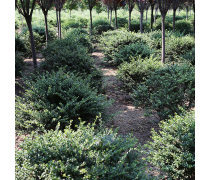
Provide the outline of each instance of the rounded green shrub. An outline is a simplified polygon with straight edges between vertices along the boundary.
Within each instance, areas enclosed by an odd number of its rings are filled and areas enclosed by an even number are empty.
[[[18,34],[15,34],[15,49],[16,53],[17,51],[22,53],[23,55],[28,54],[28,50],[29,51],[25,44],[24,38],[23,40]]]
[[[78,73],[85,78],[88,76],[91,76],[92,80],[91,82],[93,87],[96,87],[99,91],[102,85],[102,74],[93,64],[93,60],[88,54],[88,49],[82,45],[77,42],[78,40],[82,43],[87,43],[90,41],[86,41],[85,36],[81,35],[80,37],[74,37],[74,39],[73,39],[69,37],[73,37],[73,34],[67,38],[60,40],[53,41],[53,42],[48,44],[47,48],[43,50],[43,55],[45,59],[46,60],[41,63],[41,68],[50,71],[55,70],[55,71],[61,68],[65,67],[66,71],[74,72]]]
[[[195,48],[191,48],[193,49],[185,53],[182,57],[188,61],[193,65],[195,65]]]
[[[175,26],[175,30],[185,34],[189,34],[193,33],[193,23],[192,25],[190,21],[182,20],[178,20],[180,21],[176,21]]]
[[[152,141],[148,143],[147,147],[148,149],[148,162],[159,168],[167,174],[169,179],[175,179],[173,180],[181,179],[190,180],[195,179],[195,120],[194,111],[186,112],[181,115],[180,116],[176,115],[165,122],[163,120],[160,124],[160,131],[158,132],[152,131]]]
[[[92,52],[93,50],[93,48],[90,37],[87,31],[83,29],[77,28],[79,29],[73,29],[67,32],[65,36],[65,38],[70,39],[68,40],[72,40],[78,44],[80,44],[87,48],[88,50],[88,52]]]
[[[93,31],[95,34],[99,34],[99,35],[103,33],[104,32],[115,29],[110,25],[108,21],[103,19],[98,19],[94,21],[93,22]]]
[[[104,52],[105,57],[104,61],[112,65],[114,65],[114,61],[115,53],[119,51],[123,46],[128,45],[132,43],[141,42],[141,35],[136,33],[130,32],[123,30],[116,30],[112,31],[104,32],[100,39],[100,45]]]
[[[170,115],[174,115],[174,113],[180,113],[180,106],[185,109],[189,109],[194,107],[195,97],[195,71],[194,67],[187,64],[179,65],[175,64],[166,66],[162,68],[158,69],[149,76],[146,80],[144,84],[140,84],[133,93],[133,97],[135,105],[138,106],[144,107],[149,109],[156,110],[158,114],[161,119],[167,119]]]
[[[188,36],[184,36],[178,37],[172,36],[169,38],[167,38],[166,43],[166,60],[169,62],[174,61],[178,61],[180,60],[182,55],[183,55],[187,52],[191,50],[195,47],[195,42],[194,37]]]
[[[22,53],[16,51],[15,56],[15,77],[17,77],[22,75],[22,71],[24,70],[25,66],[24,60],[22,56]]]
[[[142,84],[147,78],[151,73],[158,69],[162,67],[162,63],[158,60],[157,59],[152,57],[143,59],[142,57],[136,57],[138,58],[133,58],[130,63],[126,62],[122,64],[119,66],[117,75],[118,77],[123,83],[126,88],[127,89],[131,90],[131,89],[136,87],[138,83]]]
[[[145,175],[145,169],[144,162],[141,158],[140,146],[138,144],[137,140],[130,136],[124,137],[118,136],[116,132],[109,129],[95,130],[93,125],[84,126],[81,122],[76,132],[69,128],[65,128],[64,132],[56,130],[57,131],[49,131],[42,135],[34,134],[24,140],[23,144],[20,145],[20,150],[16,151],[16,164],[15,168],[16,172],[16,179],[84,179],[104,179],[109,180],[118,179],[127,180],[140,179],[144,180],[149,179],[147,175]]]
[[[162,26],[162,18],[161,17],[155,20],[157,21],[154,23],[154,30],[161,30]],[[165,29],[168,30],[172,30],[172,21],[167,18],[165,20]]]
[[[70,120],[73,120],[73,125],[78,124],[78,118],[82,118],[80,119],[87,122],[85,123],[93,122],[96,116],[100,114],[105,118],[105,108],[108,104],[104,96],[98,95],[96,91],[91,88],[89,84],[90,80],[78,77],[72,73],[65,73],[61,70],[50,73],[46,73],[34,78],[34,80],[25,80],[26,87],[25,92],[23,97],[16,97],[16,129],[25,131],[49,129],[54,129],[59,121],[60,125],[60,129],[64,129],[66,125],[69,125]]]
[[[129,62],[131,61],[131,57],[135,57],[140,56],[143,58],[148,57],[154,52],[145,44],[141,43],[136,42],[138,43],[132,43],[128,45],[126,45],[119,49],[119,51],[117,51],[114,55],[114,63],[115,65],[119,65],[124,62]]]

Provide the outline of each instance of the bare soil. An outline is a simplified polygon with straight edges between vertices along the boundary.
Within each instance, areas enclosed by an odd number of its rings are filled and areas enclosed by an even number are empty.
[[[153,128],[157,130],[158,128],[159,119],[156,113],[155,113],[148,117],[145,116],[145,112],[143,109],[134,107],[132,104],[131,98],[129,94],[123,90],[122,83],[118,80],[117,75],[117,69],[109,66],[104,65],[103,60],[104,56],[102,52],[99,51],[101,50],[96,50],[96,52],[93,52],[92,55],[95,60],[95,62],[96,66],[102,70],[104,76],[105,94],[106,95],[108,99],[112,99],[115,101],[112,105],[108,110],[109,113],[114,114],[113,120],[111,122],[107,123],[107,127],[119,128],[118,133],[124,135],[131,133],[138,139],[141,144],[145,144],[149,139],[150,141],[151,129]]]

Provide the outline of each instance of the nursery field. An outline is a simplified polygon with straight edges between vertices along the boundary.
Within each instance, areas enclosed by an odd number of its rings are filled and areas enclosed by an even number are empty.
[[[145,7],[134,3],[130,20],[128,1],[118,1],[122,3],[112,7],[105,0],[100,4],[96,4],[91,11],[85,5],[67,4],[74,1],[64,1],[60,10],[56,4],[51,4],[47,10],[47,16],[44,16],[43,4],[39,0],[35,6],[30,6],[32,18],[27,15],[30,11],[20,11],[28,6],[22,6],[20,2],[16,4],[15,21],[15,121],[16,134],[15,169],[16,179],[101,179],[105,180],[164,179],[195,179],[195,119],[194,114],[195,108],[195,42],[193,1],[185,1],[186,4],[177,5],[175,17],[172,4],[168,7],[166,16],[154,3],[154,13],[151,7],[153,1],[149,1]]]

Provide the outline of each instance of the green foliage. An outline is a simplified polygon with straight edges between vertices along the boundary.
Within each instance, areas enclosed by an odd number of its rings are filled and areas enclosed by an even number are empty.
[[[162,24],[162,18],[161,17],[155,20],[157,21],[154,23],[154,30],[161,30]],[[170,21],[166,16],[165,23],[165,29],[168,30],[172,30],[172,20]]]
[[[76,30],[66,38],[61,40],[56,40],[51,43],[48,44],[47,48],[43,51],[43,55],[45,59],[46,60],[41,63],[41,68],[50,71],[55,70],[55,71],[59,69],[60,68],[65,67],[67,71],[79,73],[79,75],[85,78],[88,77],[86,76],[91,77],[92,81],[91,82],[91,86],[96,88],[101,91],[102,82],[101,77],[102,79],[102,74],[93,64],[93,60],[88,54],[88,49],[82,45],[80,44],[89,43],[89,40],[86,39],[86,35],[82,34],[78,36],[73,37],[75,32],[75,34],[79,32],[79,30]]]
[[[20,76],[22,75],[22,71],[24,70],[25,65],[24,60],[21,55],[23,53],[21,53],[17,51],[16,50],[15,57],[15,77]]]
[[[69,125],[70,120],[73,120],[73,126],[78,123],[78,118],[80,118],[87,123],[94,121],[95,117],[101,113],[102,117],[105,118],[105,108],[108,104],[103,95],[97,95],[97,92],[92,89],[89,84],[90,79],[85,79],[78,77],[72,73],[66,73],[61,70],[50,73],[46,73],[42,75],[34,77],[34,80],[25,80],[26,87],[24,97],[16,97],[16,129],[21,130],[29,131],[33,130],[54,129],[59,121],[60,125],[60,129],[64,129],[66,125]]]
[[[77,28],[79,29],[73,29],[69,31],[66,33],[66,37],[67,39],[75,41],[78,44],[80,44],[87,48],[88,48],[88,52],[92,52],[93,50],[93,48],[90,37],[87,31],[83,29]]]
[[[114,55],[114,63],[115,65],[119,65],[124,62],[129,62],[131,61],[131,57],[135,57],[140,56],[143,58],[148,57],[154,52],[145,44],[141,43],[137,42],[138,43],[131,43],[128,45],[126,45],[119,49]]]
[[[195,41],[193,37],[189,36],[183,36],[179,37],[171,36],[171,37],[166,39],[166,60],[170,62],[173,61],[178,61],[182,58],[179,58],[187,52],[191,50],[195,47]]]
[[[195,65],[195,48],[191,48],[193,49],[185,53],[182,57],[188,61],[193,65]]]
[[[112,25],[111,27],[108,21],[103,19],[98,19],[94,21],[93,22],[93,31],[95,34],[99,34],[99,35],[103,33],[104,32],[111,30],[113,30],[113,29]]]
[[[118,25],[119,29],[121,27],[126,27],[127,23],[128,25],[128,20],[127,19],[123,17],[122,19],[122,17],[118,17],[117,20]],[[115,18],[113,18],[112,21],[113,24],[115,24]]]
[[[156,110],[161,119],[168,118],[169,115],[174,115],[174,113],[180,113],[179,105],[185,109],[189,109],[194,106],[195,98],[195,76],[194,67],[187,64],[180,65],[176,65],[167,66],[159,69],[154,72],[146,79],[145,84],[140,84],[133,94],[133,98],[136,106],[139,106]]]
[[[144,180],[149,179],[145,174],[145,169],[144,162],[141,158],[140,147],[137,142],[137,140],[130,136],[124,137],[118,136],[116,132],[109,129],[103,129],[96,131],[93,125],[84,126],[81,122],[76,132],[69,128],[65,128],[64,132],[56,130],[57,131],[49,131],[42,135],[35,134],[25,139],[23,144],[20,146],[22,150],[16,151],[16,178],[19,179],[43,179],[105,179],[109,180],[118,179],[127,180],[140,179]]]
[[[35,47],[36,51],[40,52],[45,44],[46,41],[45,28],[44,26],[33,26],[33,32]],[[23,28],[21,33],[20,34],[20,35],[24,42],[25,46],[26,48],[27,46],[27,56],[31,56],[32,54],[31,50],[30,37],[29,32],[27,28]],[[54,31],[49,29],[49,39],[47,40],[51,41],[57,38],[56,37],[56,36]]]
[[[123,46],[128,45],[132,43],[139,42],[141,42],[141,35],[139,34],[134,33],[123,30],[113,30],[115,31],[110,31],[103,33],[102,37],[101,35],[100,44],[101,46],[104,51],[105,57],[105,61],[110,64],[114,65],[115,64],[114,59],[116,52],[118,52]]]
[[[158,69],[162,66],[161,62],[157,60],[158,59],[152,57],[148,58],[136,57],[138,58],[133,58],[131,62],[130,63],[126,62],[120,65],[118,71],[118,78],[123,82],[125,87],[130,90],[133,88],[135,88],[139,83],[142,84],[147,78],[151,73]]]
[[[179,116],[177,115],[165,122],[163,120],[160,124],[160,131],[158,132],[152,131],[152,140],[154,141],[149,142],[147,146],[149,151],[148,156],[148,162],[153,164],[154,166],[158,167],[163,171],[167,173],[170,179],[183,179],[190,180],[195,178],[195,120],[194,111],[186,112]]]
[[[84,18],[78,18],[74,19],[69,19],[63,22],[65,23],[62,23],[62,27],[66,30],[70,29],[71,28],[86,28],[88,24],[88,19]]]
[[[26,54],[28,54],[28,49],[25,45],[25,43],[23,39],[17,34],[15,34],[15,51],[21,52],[23,55]]]
[[[182,20],[178,20],[180,21],[176,21],[175,26],[175,30],[185,34],[189,34],[193,33],[194,29],[193,31],[193,26],[191,22],[190,21]]]

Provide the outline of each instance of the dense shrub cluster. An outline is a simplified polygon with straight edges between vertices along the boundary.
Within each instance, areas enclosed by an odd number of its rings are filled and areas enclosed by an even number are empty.
[[[104,32],[115,29],[110,25],[108,21],[103,19],[99,19],[94,21],[93,22],[93,31],[95,34],[99,34],[99,35],[103,33]]]
[[[64,67],[65,67],[67,72],[68,71],[79,73],[79,75],[85,77],[85,79],[88,75],[92,80],[91,85],[99,90],[101,89],[102,83],[102,73],[93,65],[93,61],[89,55],[88,54],[88,49],[81,44],[87,44],[90,42],[82,35],[77,38],[76,33],[78,32],[74,31],[73,32],[71,36],[70,34],[67,38],[60,40],[56,40],[49,44],[45,50],[43,51],[43,55],[45,59],[46,60],[42,62],[41,67],[46,70],[50,71],[54,70],[58,70],[59,68]],[[74,33],[75,37],[73,38]]]
[[[136,106],[140,106],[151,109],[156,110],[161,119],[168,118],[169,115],[174,115],[174,113],[180,113],[179,105],[185,109],[189,109],[194,106],[195,98],[195,76],[194,67],[190,66],[186,64],[180,65],[176,65],[167,66],[159,69],[154,72],[146,79],[145,84],[140,84],[133,94],[133,98]]]
[[[177,115],[165,122],[163,120],[160,124],[160,131],[158,132],[152,131],[152,141],[148,143],[147,148],[148,146],[148,161],[154,165],[154,166],[158,167],[163,171],[167,173],[170,179],[183,179],[190,180],[195,178],[195,122],[194,111],[186,112],[179,116]]]
[[[65,23],[62,23],[62,27],[66,30],[67,30],[71,28],[86,28],[88,24],[88,19],[84,18],[79,18],[75,19],[69,19],[63,22]]]
[[[88,49],[88,52],[92,52],[93,50],[93,48],[90,37],[87,31],[83,29],[77,28],[78,29],[73,29],[67,32],[65,38],[66,38],[77,43],[77,44],[81,44],[82,45]]]
[[[171,61],[179,61],[181,56],[185,54],[187,52],[193,49],[195,46],[194,38],[190,36],[184,36],[178,37],[172,36],[166,40],[166,60],[170,62]]]
[[[146,44],[140,43],[136,42],[138,43],[132,43],[128,45],[126,45],[121,48],[115,53],[114,54],[114,60],[113,60],[115,65],[119,65],[124,62],[129,62],[131,61],[131,57],[136,57],[141,56],[142,58],[149,57],[153,52]]]
[[[118,179],[125,179],[127,180],[140,179],[144,180],[149,179],[145,174],[145,170],[144,163],[140,156],[140,148],[137,144],[137,140],[129,136],[124,138],[117,135],[117,133],[107,129],[96,131],[92,125],[85,126],[81,123],[76,131],[71,130],[70,128],[66,128],[64,132],[56,130],[57,131],[49,131],[43,135],[34,135],[27,138],[21,146],[21,150],[16,152],[16,179],[28,179],[29,176],[32,179],[105,179],[109,180]]]
[[[16,53],[17,51],[22,53],[23,55],[27,55],[29,50],[28,47],[26,47],[24,40],[17,34],[15,34],[15,49]]]
[[[185,53],[182,57],[188,61],[193,65],[195,65],[195,48],[191,48],[193,49]]]
[[[151,73],[158,69],[162,66],[161,62],[157,59],[152,57],[143,59],[142,57],[137,57],[139,58],[132,59],[132,60],[130,63],[126,62],[120,65],[118,71],[118,78],[123,82],[125,87],[130,90],[133,88],[135,88],[138,83],[142,84]]]
[[[190,34],[194,32],[192,23],[190,21],[182,20],[178,20],[177,22],[176,20],[175,26],[175,30],[181,33],[188,34]]]
[[[109,63],[113,65],[116,65],[114,61],[114,59],[116,52],[118,52],[123,46],[128,45],[132,43],[141,42],[141,35],[134,33],[122,30],[113,30],[115,31],[110,31],[103,33],[103,35],[100,40],[100,44],[104,52],[105,56],[105,60],[108,64]]]
[[[45,129],[54,129],[59,121],[62,129],[69,124],[70,120],[74,120],[72,125],[78,124],[78,117],[87,122],[93,122],[96,116],[97,116],[101,113],[103,118],[105,115],[104,110],[107,105],[107,103],[104,96],[96,94],[98,93],[91,88],[90,88],[89,84],[90,80],[87,79],[83,80],[82,78],[78,77],[71,73],[65,73],[61,70],[56,72],[46,73],[37,77],[33,80],[29,80],[25,82],[27,88],[26,89],[23,97],[16,97],[16,127],[17,129],[30,131],[36,129],[40,130]]]
[[[23,69],[24,71],[25,65],[25,64],[22,56],[20,52],[16,51],[15,56],[15,77],[23,75],[22,74]]]

